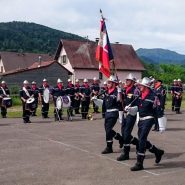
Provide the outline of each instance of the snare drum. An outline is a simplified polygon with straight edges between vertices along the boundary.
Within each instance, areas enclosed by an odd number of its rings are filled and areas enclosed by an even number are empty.
[[[49,96],[50,92],[48,88],[47,88],[45,89],[44,90],[43,95],[43,99],[45,103],[49,103]]]
[[[71,105],[71,100],[69,96],[61,96],[62,102],[62,107],[67,108],[69,108]]]
[[[26,104],[26,108],[27,110],[34,111],[36,107],[36,105],[35,98],[31,97],[28,99],[27,98]]]
[[[62,109],[62,97],[60,95],[58,98],[57,96],[56,103],[56,107],[58,110]]]
[[[10,97],[6,97],[2,99],[2,106],[6,107],[7,108],[12,107],[12,99]]]

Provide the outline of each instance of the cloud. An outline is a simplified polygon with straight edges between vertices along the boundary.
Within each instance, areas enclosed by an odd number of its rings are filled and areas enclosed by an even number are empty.
[[[0,0],[1,13],[0,22],[6,22],[15,20],[20,21],[34,22],[40,24],[64,31],[77,34],[83,36],[88,36],[92,40],[99,36],[99,28],[100,24],[99,22],[100,18],[99,9],[102,8],[104,15],[107,19],[107,27],[111,43],[112,42],[116,42],[132,44],[136,49],[140,47],[145,48],[157,48],[162,47],[168,49],[173,48],[177,51],[185,54],[185,44],[184,40],[185,20],[185,0],[168,0],[168,2],[159,0],[100,0],[55,0],[51,1],[39,0]]]

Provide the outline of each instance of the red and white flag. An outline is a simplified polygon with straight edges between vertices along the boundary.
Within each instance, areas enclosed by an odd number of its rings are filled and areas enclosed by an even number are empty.
[[[101,18],[103,19],[99,22],[101,23],[100,28],[100,36],[97,48],[96,49],[96,59],[99,63],[99,69],[105,76],[109,78],[111,73],[110,68],[110,61],[113,60],[113,55],[111,47],[109,40],[107,31],[104,18]]]

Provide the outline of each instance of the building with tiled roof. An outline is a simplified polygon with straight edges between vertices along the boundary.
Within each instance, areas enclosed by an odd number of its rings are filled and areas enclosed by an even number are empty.
[[[30,66],[26,68],[12,70],[7,72],[3,73],[0,74],[0,80],[3,80],[7,82],[9,84],[7,85],[12,85],[21,86],[24,80],[28,80],[31,84],[32,81],[36,81],[38,85],[41,85],[44,78],[46,78],[48,81],[52,86],[56,85],[57,79],[60,78],[64,83],[64,85],[67,85],[67,80],[72,73],[69,71],[64,67],[62,65],[55,61],[46,61],[44,62],[36,62],[34,63]]]
[[[88,41],[79,41],[61,40],[59,43],[54,59],[64,66],[66,68],[73,73],[72,80],[78,79],[83,80],[84,78],[88,78],[90,80],[94,78],[95,77],[99,78],[100,82],[102,82],[107,79],[99,72],[99,65],[95,58],[95,53],[97,45],[97,43],[96,42]],[[112,49],[116,68],[117,74],[120,80],[124,80],[127,75],[131,72],[133,73],[136,78],[141,78],[142,71],[144,71],[145,70],[143,65],[139,59],[134,49],[131,45],[121,44],[111,44]]]
[[[44,61],[49,61],[53,60],[53,56],[47,55],[49,54],[44,54],[28,53],[24,53],[10,52],[0,51],[0,73],[3,73],[14,70],[24,69],[30,66],[35,62]]]

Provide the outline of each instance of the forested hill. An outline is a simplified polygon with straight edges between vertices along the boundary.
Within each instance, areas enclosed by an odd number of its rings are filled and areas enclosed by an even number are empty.
[[[141,48],[136,51],[138,56],[144,61],[147,63],[160,64],[177,64],[184,65],[185,63],[185,55],[183,55],[173,51],[159,48],[153,49],[145,49]]]
[[[1,23],[0,24],[0,51],[7,51],[24,52],[45,53],[49,53],[53,54],[56,50],[60,39],[77,40],[84,40],[84,38],[77,35],[61,31],[54,29],[41,25],[33,23],[22,22],[18,22],[14,21],[15,22]]]

